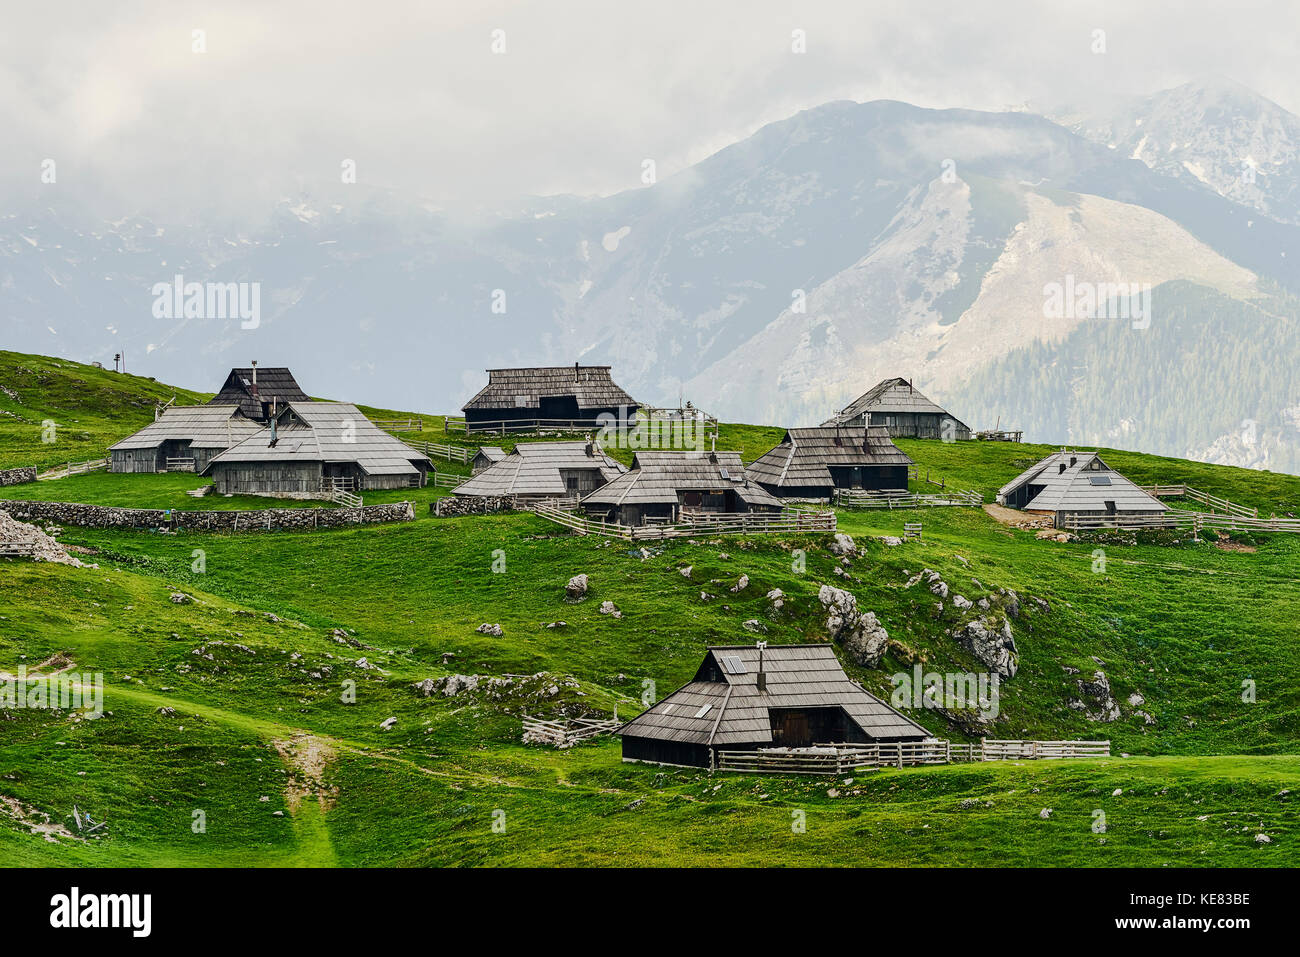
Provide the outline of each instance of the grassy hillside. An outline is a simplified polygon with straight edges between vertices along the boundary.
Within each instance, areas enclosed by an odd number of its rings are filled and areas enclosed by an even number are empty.
[[[681,541],[649,547],[573,536],[528,513],[436,520],[421,507],[416,522],[323,532],[236,536],[66,529],[62,540],[91,550],[97,571],[0,559],[0,672],[66,655],[80,672],[104,672],[107,715],[93,722],[62,711],[16,709],[0,715],[0,854],[7,863],[105,865],[168,864],[777,864],[1296,865],[1300,826],[1293,784],[1300,776],[1300,645],[1300,536],[1272,535],[1221,541],[1053,542],[1001,525],[979,509],[839,512],[840,525],[863,550],[841,577],[827,536]],[[951,636],[964,615],[910,579],[924,567],[939,571],[954,593],[1002,604],[1000,588],[1015,589],[1022,607],[1010,620],[1020,657],[1018,674],[1002,685],[999,718],[984,728],[925,709],[908,712],[941,737],[1110,738],[1114,759],[865,771],[849,780],[725,775],[621,764],[616,740],[602,739],[565,752],[522,744],[520,714],[636,714],[647,679],[660,698],[691,677],[707,644],[753,642],[755,620],[771,643],[827,640],[822,583],[849,589],[883,623],[894,643],[877,669],[845,662],[852,676],[887,698],[895,672],[984,670]],[[1105,458],[1140,481],[1186,482],[1262,510],[1295,510],[1300,479],[1117,452]],[[990,494],[1048,447],[900,442],[931,476]],[[8,490],[74,489],[76,498],[180,501],[195,476],[91,476]],[[43,813],[68,826],[73,804],[111,823],[100,839],[44,838],[19,822]],[[423,697],[413,683],[450,674],[518,676],[499,697],[483,691]],[[1072,708],[1079,680],[1105,671],[1122,714],[1109,723]],[[724,426],[739,444],[768,447],[781,430]],[[563,583],[578,572],[592,576],[587,600],[567,603]],[[893,547],[879,539],[920,519],[924,538]],[[482,622],[501,623],[502,638],[475,633]],[[787,596],[780,611],[764,596],[777,587]],[[622,619],[598,613],[603,600],[616,602]],[[1243,682],[1254,682],[1256,701],[1242,701]],[[807,820],[805,833],[792,831],[795,811]]]
[[[63,463],[104,456],[108,446],[153,420],[156,403],[176,399],[177,404],[204,402],[211,396],[165,385],[148,378],[118,373],[62,359],[0,351],[0,469],[22,466],[50,467]],[[51,431],[46,422],[55,424]]]

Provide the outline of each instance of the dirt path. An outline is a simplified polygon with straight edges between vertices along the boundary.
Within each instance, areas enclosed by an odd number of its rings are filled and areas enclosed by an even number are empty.
[[[304,798],[316,798],[322,814],[333,806],[338,790],[326,785],[323,778],[325,769],[335,756],[334,746],[326,739],[301,732],[286,738],[273,740],[273,745],[291,770],[286,786],[286,798],[291,813],[297,814]]]
[[[996,521],[1006,526],[1028,528],[1043,528],[1052,527],[1053,521],[1051,516],[1041,516],[991,503],[982,505],[983,510]]]

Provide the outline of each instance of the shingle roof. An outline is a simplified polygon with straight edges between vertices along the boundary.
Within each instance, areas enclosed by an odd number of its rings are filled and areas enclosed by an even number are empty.
[[[759,649],[751,645],[710,647],[696,678],[621,727],[620,734],[664,740],[717,746],[765,744],[772,743],[770,709],[829,707],[840,706],[869,737],[877,739],[923,739],[931,735],[924,728],[869,693],[847,677],[830,644],[770,645],[762,652],[768,691],[760,692],[757,687]],[[723,678],[720,682],[700,680],[711,656]],[[732,673],[720,660],[723,656],[739,658],[742,673]]]
[[[167,441],[190,441],[190,448],[228,448],[257,432],[261,428],[259,424],[245,417],[236,405],[204,405],[200,406],[174,406],[164,410],[157,420],[130,436],[110,447],[110,451],[154,448]]]
[[[541,397],[575,396],[580,409],[603,409],[624,406],[635,407],[639,404],[612,380],[609,366],[562,366],[500,369],[489,369],[489,383],[462,407],[462,411],[480,409],[539,408]]]
[[[780,487],[821,487],[835,484],[827,466],[848,467],[911,465],[913,461],[894,445],[885,426],[867,428],[823,427],[788,429],[781,443],[747,467],[747,475],[753,480]]]
[[[506,457],[506,453],[501,447],[491,446],[481,446],[478,450],[474,457],[482,456],[493,463],[498,462]]]
[[[425,456],[376,426],[351,404],[323,402],[298,402],[279,412],[275,425],[276,443],[271,445],[272,429],[267,426],[214,458],[210,464],[242,462],[318,461],[324,463],[356,463],[368,474],[415,474],[418,470],[413,463],[428,461]]]
[[[261,403],[274,403],[279,409],[294,402],[310,401],[308,396],[299,386],[288,368],[280,367],[261,368],[256,369],[258,400],[252,397],[253,368],[232,368],[216,397],[210,400],[210,404],[237,404],[246,416],[256,419],[264,417]]]
[[[881,381],[829,420],[823,425],[832,425],[836,422],[855,418],[867,412],[880,413],[916,413],[944,415],[960,421],[913,387],[908,381],[899,376]]]
[[[720,491],[730,489],[751,505],[783,506],[782,502],[755,483],[747,481],[744,467],[739,451],[671,451],[655,450],[637,452],[633,460],[632,469],[584,498],[583,504],[606,505],[612,507],[636,504],[677,504],[679,491]]]
[[[1117,511],[1165,511],[1167,506],[1112,469],[1095,452],[1063,451],[1048,456],[1002,487],[998,493],[998,500],[1002,501],[1022,486],[1029,484],[1045,486],[1023,507],[1027,510],[1046,511],[1106,511],[1108,501],[1113,502]]]
[[[520,443],[514,451],[456,488],[453,493],[459,496],[490,497],[524,495],[565,495],[568,491],[560,470],[598,469],[603,482],[610,482],[625,471],[622,465],[602,452],[598,446],[581,441]]]

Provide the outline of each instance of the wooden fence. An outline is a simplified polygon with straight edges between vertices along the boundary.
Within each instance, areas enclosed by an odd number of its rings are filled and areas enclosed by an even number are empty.
[[[405,444],[431,458],[436,457],[442,458],[448,461],[456,461],[467,465],[472,459],[474,454],[464,447],[426,441],[417,441],[403,440]]]
[[[68,462],[60,477],[63,475],[69,476],[87,473],[108,468],[110,461],[106,456],[105,458],[94,459],[81,462]]]
[[[422,418],[409,418],[403,419],[379,419],[371,420],[373,424],[386,432],[423,431],[423,426]]]
[[[28,540],[13,540],[11,541],[0,541],[0,557],[32,557],[35,552],[35,542]]]
[[[329,500],[335,503],[348,507],[358,508],[363,506],[363,500],[362,496],[347,491],[341,488],[336,487],[329,490]]]
[[[605,424],[595,419],[550,419],[546,418],[479,421],[468,423],[462,418],[447,417],[445,421],[445,432],[460,432],[465,434],[486,433],[508,434],[514,433],[567,432],[587,432],[600,430]]]
[[[431,477],[432,483],[437,487],[456,488],[468,481],[470,477],[448,473],[434,472]]]
[[[1142,489],[1154,497],[1175,497],[1186,498],[1204,505],[1212,512],[1217,511],[1242,517],[1258,518],[1258,509],[1237,504],[1226,499],[1186,485],[1169,485],[1143,486]]]
[[[195,459],[191,457],[167,457],[165,460],[165,470],[168,472],[194,472],[196,464]]]
[[[1109,528],[1120,529],[1171,529],[1199,531],[1205,529],[1281,532],[1300,532],[1300,519],[1280,518],[1259,519],[1244,516],[1171,509],[1165,512],[1147,515],[1128,515],[1124,514],[1106,515],[1067,514],[1062,517],[1061,527],[1068,530],[1081,531]]]
[[[556,721],[524,715],[522,721],[525,736],[551,744],[557,747],[570,747],[581,740],[603,734],[609,734],[616,730],[621,724],[615,711],[614,719],[572,718]]]
[[[779,514],[715,514],[701,513],[687,516],[679,524],[655,524],[640,526],[630,526],[588,518],[572,510],[549,501],[531,504],[531,509],[540,516],[582,534],[595,534],[637,541],[695,537],[705,535],[784,534],[832,532],[837,528],[836,515],[832,512],[790,508]]]
[[[982,494],[971,490],[950,490],[944,493],[915,493],[899,491],[873,491],[853,489],[835,489],[833,504],[840,507],[852,509],[901,509],[934,506],[980,506],[983,502]]]
[[[717,749],[714,754],[716,770],[755,773],[843,775],[861,767],[910,767],[964,762],[1104,757],[1110,757],[1110,741],[1046,741],[982,739],[979,743],[955,743],[940,739],[928,739],[918,742],[863,744],[817,744],[809,748],[772,748],[752,750]]]

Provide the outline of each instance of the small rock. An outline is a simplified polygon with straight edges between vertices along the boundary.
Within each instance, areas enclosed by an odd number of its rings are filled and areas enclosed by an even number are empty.
[[[1043,808],[1039,813],[1039,817],[1042,819],[1046,819],[1050,818],[1053,809],[1047,808]]]
[[[565,587],[567,597],[571,600],[577,600],[583,598],[587,593],[589,589],[589,577],[585,574],[580,574],[571,578]]]
[[[380,728],[386,731],[390,730],[394,727],[397,721],[397,717],[392,716],[380,723]]]
[[[482,623],[476,630],[478,633],[494,637],[502,637],[503,633],[502,626],[498,623]]]

